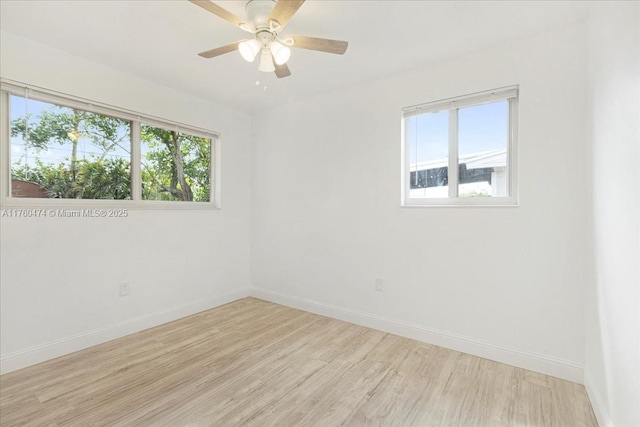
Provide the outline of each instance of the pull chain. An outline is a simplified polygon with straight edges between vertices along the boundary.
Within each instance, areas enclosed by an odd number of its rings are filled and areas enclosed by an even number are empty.
[[[255,84],[256,86],[260,86],[261,84],[260,77],[260,73],[261,73],[257,67],[256,69],[256,77]],[[266,82],[267,78],[265,75],[263,82],[264,82],[263,91],[267,91],[268,87]]]

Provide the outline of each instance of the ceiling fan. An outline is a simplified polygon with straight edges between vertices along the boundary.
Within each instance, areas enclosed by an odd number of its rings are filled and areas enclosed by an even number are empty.
[[[274,72],[279,79],[291,75],[289,68],[286,63],[291,55],[290,47],[307,49],[336,54],[345,54],[349,42],[304,36],[290,35],[283,38],[278,36],[305,0],[248,0],[245,7],[247,17],[246,21],[209,0],[188,0],[227,21],[241,29],[254,35],[252,39],[239,41],[197,54],[205,58],[213,58],[233,51],[237,49],[245,60],[252,62],[258,57],[258,70],[264,72]]]

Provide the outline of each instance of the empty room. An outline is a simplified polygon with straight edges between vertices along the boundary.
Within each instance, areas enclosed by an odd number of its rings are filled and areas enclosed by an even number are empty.
[[[476,426],[639,427],[640,421],[640,1],[167,0],[0,0],[0,426]]]

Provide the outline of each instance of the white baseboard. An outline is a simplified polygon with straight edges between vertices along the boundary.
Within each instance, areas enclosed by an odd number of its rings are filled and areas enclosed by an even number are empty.
[[[0,374],[4,374],[77,351],[153,327],[247,297],[251,292],[247,289],[215,297],[204,299],[165,310],[145,315],[106,327],[58,340],[38,346],[0,356]]]
[[[573,362],[549,356],[488,343],[472,338],[419,325],[393,320],[372,314],[322,303],[303,298],[293,297],[253,287],[250,292],[251,296],[268,301],[337,319],[424,342],[466,353],[495,361],[579,383],[583,382],[584,368],[580,365]]]
[[[613,423],[612,423],[608,413],[605,409],[606,407],[602,399],[602,396],[599,392],[594,386],[590,376],[585,372],[584,381],[584,385],[592,407],[597,419],[599,427],[614,427]]]
[[[582,384],[584,375],[582,366],[572,362],[548,356],[483,342],[472,338],[414,324],[389,319],[368,313],[348,309],[301,298],[288,296],[265,290],[253,288],[194,302],[132,319],[96,330],[0,356],[0,374],[4,374],[134,333],[231,302],[251,295],[257,298],[383,331],[496,361],[518,367],[550,375]],[[587,387],[594,409],[602,426],[611,427],[610,423],[603,423],[601,419],[603,413],[597,409],[602,407],[597,395]]]

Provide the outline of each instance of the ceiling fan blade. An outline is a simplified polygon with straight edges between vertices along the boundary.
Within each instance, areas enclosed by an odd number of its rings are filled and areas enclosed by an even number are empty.
[[[253,33],[253,30],[250,24],[249,24],[234,14],[219,6],[209,0],[188,0],[198,6],[208,11],[229,22],[243,30],[248,32]]]
[[[278,65],[274,63],[275,67],[275,73],[277,77],[278,78],[282,78],[287,77],[291,75],[291,72],[289,68],[286,63],[281,65]]]
[[[336,54],[344,54],[346,51],[349,43],[345,41],[334,40],[304,36],[288,36],[284,41],[292,41],[291,47],[300,48],[319,51]]]
[[[198,53],[199,56],[206,58],[213,58],[233,51],[238,49],[238,45],[243,41],[239,41],[234,43],[223,46],[213,49]]]
[[[271,12],[270,16],[268,18],[267,22],[273,20],[277,21],[280,25],[277,31],[281,31],[286,25],[291,18],[301,6],[305,0],[278,0]]]

